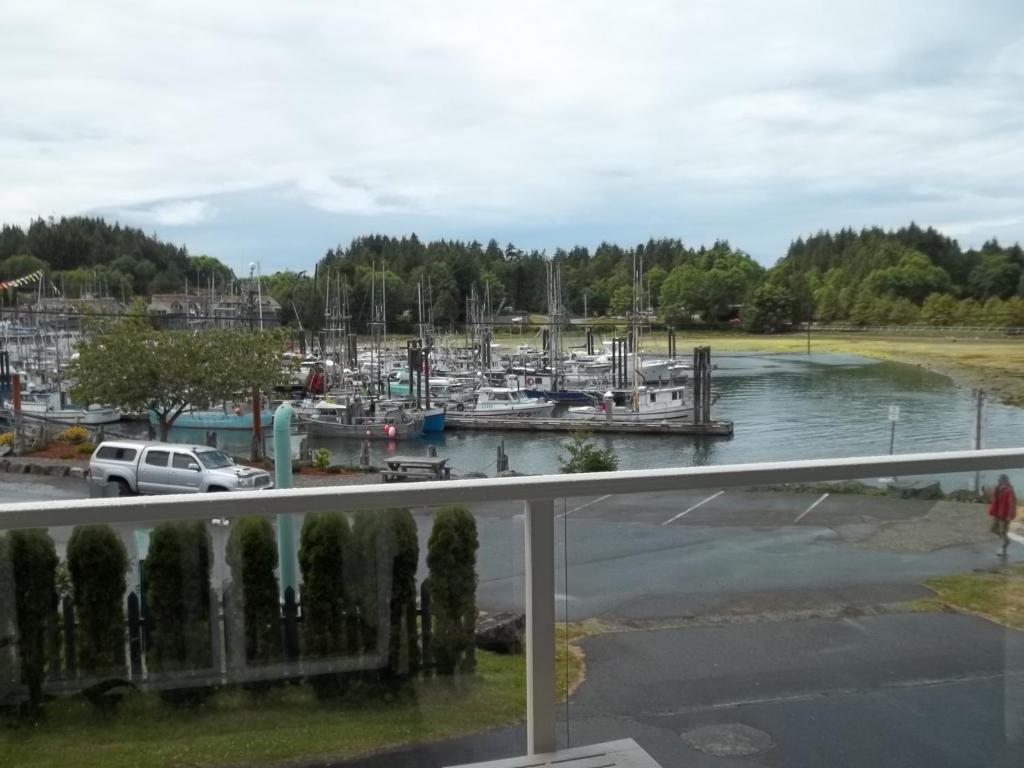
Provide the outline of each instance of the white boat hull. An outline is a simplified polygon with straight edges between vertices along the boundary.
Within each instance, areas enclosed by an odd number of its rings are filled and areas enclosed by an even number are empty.
[[[26,417],[44,420],[50,422],[71,425],[96,426],[118,422],[121,417],[120,410],[115,408],[75,409],[50,410],[44,407],[35,407],[31,404],[23,404],[21,411]],[[8,410],[13,417],[13,408],[9,407]]]
[[[521,405],[515,405],[505,408],[477,408],[465,411],[466,414],[478,417],[509,418],[541,418],[550,416],[556,404],[550,401],[549,403],[544,403]]]
[[[610,421],[624,423],[649,422],[657,422],[688,419],[693,419],[693,408],[688,406],[654,411],[636,413],[625,408],[614,408]],[[566,418],[584,421],[604,421],[608,418],[605,412],[594,406],[581,406],[567,409]]]

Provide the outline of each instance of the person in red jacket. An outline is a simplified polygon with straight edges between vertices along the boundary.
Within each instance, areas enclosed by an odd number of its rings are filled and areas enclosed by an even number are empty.
[[[999,478],[997,485],[993,492],[988,514],[992,517],[992,532],[1001,538],[1002,546],[999,556],[1006,557],[1009,540],[1008,533],[1010,523],[1016,515],[1016,500],[1015,493],[1007,475],[1003,474]]]

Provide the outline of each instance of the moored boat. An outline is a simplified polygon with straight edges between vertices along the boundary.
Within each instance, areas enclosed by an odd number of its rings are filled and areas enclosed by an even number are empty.
[[[536,398],[527,397],[522,391],[503,387],[481,387],[477,393],[477,401],[475,407],[467,412],[474,416],[497,417],[533,418],[550,416],[555,406],[554,402]]]
[[[252,430],[254,425],[253,412],[249,410],[218,408],[211,409],[193,409],[182,412],[174,421],[172,428],[218,430]],[[262,427],[270,427],[273,422],[273,411],[264,408],[260,414],[260,422]],[[159,425],[159,416],[153,411],[148,411],[149,423],[155,426]]]
[[[394,408],[385,410],[383,414],[365,415],[359,405],[354,403],[336,403],[329,400],[322,400],[310,408],[300,408],[295,415],[297,423],[305,426],[311,435],[325,437],[384,440],[398,440],[418,437],[423,431],[425,418],[417,412]]]
[[[641,386],[631,390],[615,390],[607,392],[599,404],[567,408],[566,418],[582,420],[606,420],[610,418],[612,422],[651,422],[693,418],[693,406],[685,404],[685,386]],[[611,404],[611,415],[607,414],[606,403]]]
[[[27,417],[62,424],[89,426],[97,426],[117,422],[121,416],[120,409],[96,404],[82,405],[67,401],[63,393],[54,392],[46,394],[31,394],[21,395],[21,413]],[[4,407],[9,413],[13,414],[13,403],[7,402]]]

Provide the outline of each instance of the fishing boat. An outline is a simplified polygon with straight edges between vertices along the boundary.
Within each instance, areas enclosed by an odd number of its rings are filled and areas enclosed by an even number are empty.
[[[656,422],[683,419],[693,419],[693,406],[685,403],[685,386],[639,386],[634,389],[626,390],[612,390],[606,393],[601,402],[587,406],[569,407],[565,414],[567,418],[581,420],[608,420],[609,416],[606,409],[606,403],[610,403],[612,411],[610,418],[612,422]]]
[[[306,426],[311,435],[323,437],[386,440],[400,440],[418,437],[423,433],[424,417],[418,412],[396,408],[382,409],[384,413],[365,414],[361,402],[338,403],[324,399],[309,407],[301,407],[296,412],[296,423]]]
[[[445,431],[445,408],[439,405],[435,405],[428,408],[417,408],[414,400],[402,398],[404,399],[391,399],[377,402],[377,408],[386,413],[393,409],[398,408],[421,416],[423,420],[423,433],[440,433]]]
[[[247,411],[239,408],[231,408],[224,407],[208,409],[192,409],[184,411],[176,418],[172,426],[176,428],[214,430],[252,430],[254,426],[253,413],[251,409]],[[267,427],[273,424],[273,411],[263,408],[260,413],[260,426]],[[155,411],[149,410],[148,414],[149,422],[154,426],[159,426],[159,417]]]
[[[21,413],[27,417],[62,424],[75,424],[85,426],[97,426],[117,422],[121,417],[120,409],[114,407],[97,405],[81,405],[68,401],[64,393],[58,392],[27,394],[22,395],[20,405]],[[13,403],[6,402],[4,408],[13,415]]]
[[[469,413],[475,416],[498,417],[533,418],[550,416],[555,406],[554,402],[542,399],[528,397],[521,391],[505,387],[482,387],[477,392],[477,400],[474,408]]]
[[[423,408],[420,412],[423,418],[423,433],[442,433],[445,429],[445,409],[442,407]]]

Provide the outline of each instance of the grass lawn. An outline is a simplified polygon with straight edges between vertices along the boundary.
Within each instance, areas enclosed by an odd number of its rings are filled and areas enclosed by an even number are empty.
[[[936,597],[925,601],[975,614],[1009,627],[1024,629],[1024,565],[1016,565],[996,571],[953,575],[928,580],[925,584],[936,592]]]
[[[327,704],[317,701],[307,686],[285,686],[257,698],[242,690],[222,690],[204,706],[191,711],[165,707],[155,694],[141,693],[127,699],[114,717],[99,716],[82,698],[48,702],[45,721],[33,726],[10,718],[0,719],[0,765],[24,768],[128,768],[236,765],[273,765],[305,759],[350,757],[391,747],[441,739],[514,723],[525,717],[525,656],[502,656],[478,650],[478,672],[468,679],[431,679],[418,681],[410,692],[389,701],[376,700],[367,705]],[[558,628],[558,695],[565,698],[567,657],[569,661],[569,686],[572,690],[583,677],[583,657],[579,649],[571,645],[566,656],[565,627]],[[584,627],[569,627],[570,643],[586,634]]]

